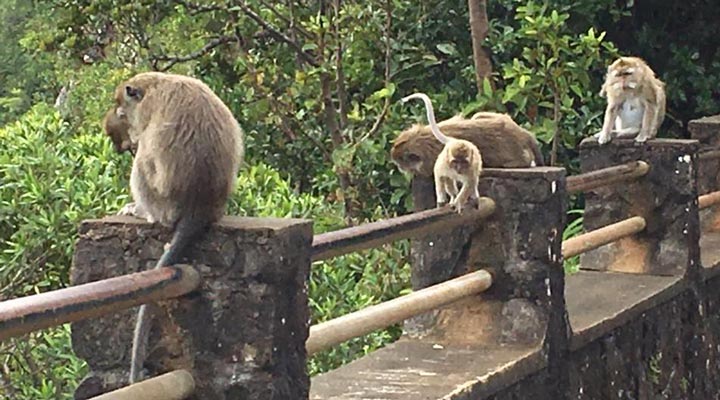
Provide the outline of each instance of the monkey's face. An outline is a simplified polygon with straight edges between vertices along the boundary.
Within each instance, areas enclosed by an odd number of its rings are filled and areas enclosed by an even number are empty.
[[[605,85],[610,90],[616,93],[620,93],[626,91],[632,91],[638,88],[642,79],[645,69],[646,64],[641,59],[634,57],[621,57],[611,64],[608,68]]]
[[[396,139],[391,150],[391,159],[402,171],[425,177],[432,177],[434,164],[441,149],[440,145],[434,137],[420,134],[421,126],[414,126],[404,131]]]
[[[450,167],[459,173],[464,174],[468,172],[471,165],[471,161],[472,155],[469,149],[465,146],[456,146],[451,148],[449,152],[449,161]]]
[[[111,120],[123,126],[122,130],[124,133],[116,135],[111,135],[108,130],[108,135],[121,137],[127,136],[133,144],[136,144],[139,138],[133,136],[138,132],[143,130],[140,121],[141,117],[138,110],[146,93],[145,86],[138,84],[142,82],[135,82],[132,80],[119,84],[115,91],[115,99],[116,105],[114,109],[116,119]]]

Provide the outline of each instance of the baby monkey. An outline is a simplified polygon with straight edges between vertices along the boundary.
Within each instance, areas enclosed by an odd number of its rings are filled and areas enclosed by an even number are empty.
[[[604,83],[599,94],[608,99],[602,130],[595,135],[601,145],[612,141],[613,131],[620,138],[628,138],[636,136],[634,141],[641,143],[656,136],[658,130],[664,118],[666,109],[666,99],[664,83],[658,79],[653,71],[643,59],[636,57],[620,57],[609,66]]]
[[[136,149],[131,142],[129,132],[129,125],[126,116],[118,116],[114,108],[111,108],[106,114],[103,123],[104,130],[106,134],[110,139],[116,152],[121,153],[128,151],[134,156]]]
[[[446,136],[440,130],[435,120],[434,111],[431,101],[425,93],[415,93],[402,99],[403,103],[413,99],[421,99],[425,105],[428,122],[433,134],[444,146],[436,160],[433,171],[435,181],[436,199],[438,206],[442,206],[448,202],[453,209],[460,213],[469,201],[475,201],[479,205],[478,181],[482,170],[482,159],[478,148],[471,142]],[[457,183],[463,185],[459,190]]]

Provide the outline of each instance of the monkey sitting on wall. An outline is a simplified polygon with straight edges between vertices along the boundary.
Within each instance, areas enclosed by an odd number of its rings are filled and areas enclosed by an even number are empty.
[[[474,144],[480,151],[484,167],[493,168],[521,168],[544,165],[543,159],[539,149],[538,144],[533,135],[515,123],[508,115],[490,112],[479,112],[469,119],[458,116],[453,117],[438,124],[438,128],[449,137],[466,140]],[[434,164],[444,145],[438,141],[429,126],[414,125],[402,132],[396,139],[391,150],[391,157],[393,161],[401,170],[425,177],[432,177]]]
[[[429,124],[431,131],[437,140],[444,145],[434,164],[433,172],[435,180],[436,199],[438,206],[444,205],[448,200],[451,207],[458,212],[462,212],[465,205],[470,201],[475,201],[479,207],[478,183],[482,168],[482,160],[480,152],[474,144],[466,140],[448,137],[441,132],[435,120],[434,111],[431,101],[425,93],[415,93],[402,99],[403,103],[413,99],[421,99],[424,103]],[[457,186],[458,182],[463,186],[458,190]]]
[[[152,72],[138,74],[117,87],[115,93],[116,105],[105,115],[105,129],[119,151],[131,147],[137,147],[130,179],[131,192],[134,202],[126,205],[119,214],[135,216],[173,228],[174,233],[170,244],[154,268],[177,264],[183,252],[209,225],[223,217],[227,199],[233,189],[239,167],[244,155],[243,133],[229,109],[205,84],[196,79],[179,75]],[[146,305],[141,305],[134,333],[130,375],[130,384],[140,380],[145,359],[150,323]],[[130,143],[125,143],[126,134]]]
[[[657,131],[662,123],[666,110],[666,99],[664,83],[658,79],[653,71],[644,60],[637,57],[620,57],[609,66],[600,94],[608,99],[602,130],[595,135],[601,145],[612,141],[613,131],[620,138],[628,138],[635,137],[636,142],[641,143],[656,137]]]

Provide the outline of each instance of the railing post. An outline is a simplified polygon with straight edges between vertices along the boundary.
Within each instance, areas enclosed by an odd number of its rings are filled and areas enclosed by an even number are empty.
[[[720,115],[716,115],[690,121],[688,127],[692,139],[697,139],[700,143],[700,150],[697,170],[698,188],[698,194],[702,195],[708,193],[720,190],[720,154]],[[700,210],[700,214],[703,231],[707,231],[720,232],[720,207],[716,206]]]
[[[680,347],[675,354],[663,354],[665,369],[677,358],[678,367],[691,372],[681,378],[686,382],[671,389],[684,392],[689,399],[704,399],[716,394],[711,383],[714,374],[707,372],[711,359],[712,343],[706,322],[706,311],[700,256],[700,226],[698,210],[698,152],[701,144],[695,140],[655,139],[640,145],[631,140],[619,140],[600,146],[595,139],[585,139],[580,146],[581,165],[583,172],[635,160],[642,160],[650,164],[650,172],[643,178],[612,187],[599,188],[585,193],[584,228],[589,231],[622,219],[638,215],[646,219],[645,231],[583,254],[580,268],[642,274],[684,276],[683,282],[688,290],[679,305],[682,319],[673,321],[682,337],[675,339]]]
[[[308,334],[309,313],[306,286],[310,263],[312,235],[312,222],[303,220],[226,217],[190,250],[186,262],[200,271],[201,283],[198,290],[178,299],[164,301],[151,308],[155,316],[151,331],[146,368],[150,377],[182,368],[191,372],[197,385],[193,398],[205,400],[239,398],[256,400],[307,399],[309,382],[306,370],[305,342]],[[115,216],[82,222],[71,271],[71,283],[79,284],[151,268],[162,253],[164,243],[169,241],[171,233],[166,229],[132,218]],[[127,385],[132,334],[137,308],[96,319],[74,323],[71,328],[74,352],[88,362],[90,371],[76,391],[75,399],[83,399]]]
[[[427,236],[412,242],[413,288],[418,289],[470,271],[486,268],[493,276],[493,285],[484,293],[407,322],[405,326],[408,336],[435,336],[440,343],[479,345],[497,349],[508,345],[524,348],[539,348],[539,357],[531,360],[529,369],[520,368],[523,374],[532,375],[524,389],[541,388],[548,398],[560,398],[567,378],[562,362],[567,350],[569,331],[564,296],[564,275],[561,252],[562,235],[566,217],[566,191],[565,170],[560,168],[540,167],[525,169],[485,169],[480,180],[480,194],[494,199],[497,209],[475,229],[461,228]],[[415,205],[428,206],[434,197],[431,185],[416,179],[413,186]],[[472,392],[475,398],[484,398],[499,387],[497,383],[476,386]],[[538,373],[546,368],[546,374]]]
[[[646,221],[646,230],[633,237],[629,237],[585,253],[581,257],[581,268],[586,269],[664,275],[684,275],[689,268],[698,268],[699,260],[697,213],[696,161],[699,143],[694,140],[655,139],[639,145],[632,140],[614,140],[610,143],[600,146],[594,138],[584,139],[580,146],[581,169],[583,173],[631,161],[642,160],[651,165],[648,174],[634,181],[585,191],[584,229],[591,231],[633,216],[643,217]]]
[[[701,239],[701,258],[704,269],[704,284],[700,285],[701,301],[698,318],[703,324],[703,330],[698,332],[702,344],[697,354],[705,355],[704,360],[698,360],[695,376],[699,380],[696,398],[710,398],[717,395],[720,385],[720,318],[716,312],[720,303],[720,298],[717,288],[720,283],[720,257],[718,247],[720,240],[720,206],[711,206],[700,211]],[[701,149],[698,162],[698,191],[700,195],[720,191],[720,116],[720,114],[690,121],[688,127],[692,138],[700,141]],[[705,369],[700,369],[704,363]]]

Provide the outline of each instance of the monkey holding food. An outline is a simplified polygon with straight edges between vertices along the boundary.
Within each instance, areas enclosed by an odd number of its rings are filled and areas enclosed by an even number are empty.
[[[118,153],[136,147],[130,180],[130,187],[134,202],[127,204],[118,214],[135,216],[173,228],[174,233],[170,244],[154,268],[169,266],[179,262],[184,250],[209,226],[223,216],[227,200],[234,187],[239,167],[244,157],[243,133],[228,107],[202,81],[186,76],[154,72],[139,74],[120,84],[115,91],[115,106],[105,115],[104,126]],[[142,379],[150,322],[146,305],[141,305],[138,315],[134,334],[130,375],[130,382],[134,383]]]
[[[635,141],[639,143],[655,138],[665,116],[666,106],[665,84],[656,77],[654,72],[645,61],[637,57],[620,57],[609,66],[599,95],[607,98],[607,103],[602,130],[595,135],[601,145],[611,141],[614,133],[620,138],[628,138],[635,137]]]

